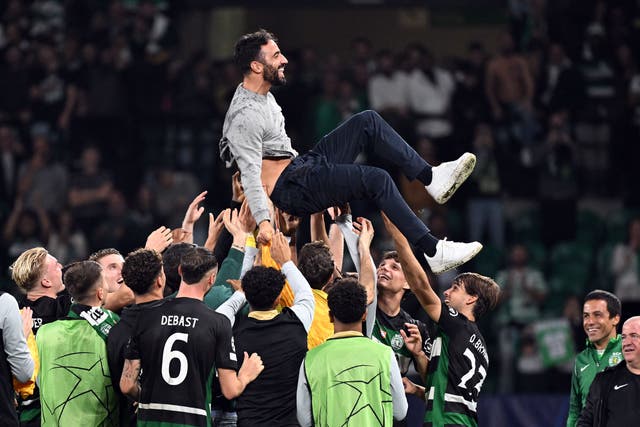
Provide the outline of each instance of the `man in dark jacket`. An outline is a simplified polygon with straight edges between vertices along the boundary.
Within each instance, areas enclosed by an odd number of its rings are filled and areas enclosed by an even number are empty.
[[[636,316],[629,319],[624,323],[621,336],[622,340],[622,351],[625,362],[604,371],[596,376],[591,386],[585,407],[582,412],[577,427],[605,427],[637,425],[637,422],[640,418],[640,372],[640,316]]]
[[[126,258],[122,270],[123,281],[133,291],[135,298],[135,304],[124,309],[121,315],[120,322],[112,328],[108,337],[107,345],[109,366],[113,385],[119,397],[120,425],[124,427],[136,425],[136,416],[133,402],[120,392],[119,385],[124,362],[124,351],[137,321],[139,313],[147,307],[161,304],[166,280],[161,257],[156,251],[147,249],[140,249],[131,253]]]

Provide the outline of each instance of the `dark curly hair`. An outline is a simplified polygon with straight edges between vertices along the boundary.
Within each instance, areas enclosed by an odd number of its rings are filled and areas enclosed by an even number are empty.
[[[166,287],[172,292],[176,291],[180,286],[181,278],[178,269],[182,255],[195,246],[189,243],[177,243],[169,246],[162,254],[163,267],[166,278]]]
[[[329,247],[323,242],[316,241],[305,244],[301,249],[298,255],[298,267],[300,271],[307,280],[312,288],[317,289],[322,289],[327,283],[334,272],[335,266]]]
[[[354,278],[344,278],[337,281],[328,294],[328,307],[333,317],[342,323],[349,324],[357,322],[361,320],[366,310],[366,305],[367,297],[365,288]]]
[[[247,74],[250,70],[250,65],[252,61],[259,60],[261,47],[266,44],[271,40],[277,43],[277,40],[273,34],[263,29],[259,29],[258,31],[241,36],[235,45],[235,49],[234,58],[239,70],[244,74]]]
[[[252,309],[260,311],[273,309],[275,303],[285,284],[285,276],[279,271],[270,267],[256,266],[247,272],[242,279],[242,288],[249,303]]]
[[[142,295],[147,293],[156,279],[160,276],[163,267],[161,256],[155,250],[145,249],[139,249],[129,253],[125,260],[122,270],[122,276],[127,286],[137,295]]]
[[[180,261],[180,266],[182,274],[182,281],[189,285],[198,283],[204,278],[207,273],[217,268],[217,260],[214,254],[208,249],[201,247],[192,247],[183,254]]]
[[[102,280],[102,266],[95,261],[89,260],[69,264],[65,269],[64,279],[65,286],[75,302],[82,303],[93,296],[92,292]]]

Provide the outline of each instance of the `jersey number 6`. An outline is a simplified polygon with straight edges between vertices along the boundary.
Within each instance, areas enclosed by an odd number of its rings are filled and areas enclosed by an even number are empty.
[[[168,337],[163,349],[161,371],[162,377],[167,384],[175,386],[181,384],[186,378],[188,370],[188,361],[184,353],[177,350],[172,350],[173,344],[178,341],[188,342],[188,334],[184,333],[174,333]],[[170,366],[173,359],[177,359],[179,363],[179,371],[177,376],[172,377],[170,373]]]

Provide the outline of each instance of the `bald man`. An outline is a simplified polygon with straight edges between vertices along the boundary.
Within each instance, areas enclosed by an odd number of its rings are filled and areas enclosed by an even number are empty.
[[[577,427],[600,427],[627,426],[636,425],[640,417],[640,375],[640,316],[636,316],[629,319],[624,323],[621,336],[622,342],[622,351],[625,362],[597,374],[591,386],[585,407],[582,412]]]

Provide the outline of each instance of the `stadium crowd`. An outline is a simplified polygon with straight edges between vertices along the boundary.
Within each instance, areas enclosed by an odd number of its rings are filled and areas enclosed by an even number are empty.
[[[363,36],[351,40],[348,57],[323,56],[313,47],[283,48],[290,61],[286,69],[288,84],[273,91],[287,121],[287,131],[301,153],[344,120],[370,107],[385,119],[433,166],[469,151],[477,156],[476,170],[447,206],[440,206],[395,170],[402,195],[438,238],[482,241],[486,246],[474,260],[452,272],[428,278],[439,296],[460,272],[474,271],[496,279],[502,290],[499,308],[479,321],[492,360],[484,391],[569,393],[576,354],[586,348],[582,300],[591,289],[609,290],[621,300],[620,324],[640,311],[640,193],[634,189],[640,132],[639,10],[633,1],[563,3],[524,1],[510,3],[508,29],[500,33],[494,53],[480,41],[470,41],[465,55],[436,58],[424,40],[399,49],[379,49]],[[137,316],[123,306],[149,304],[175,292],[182,298],[181,281],[201,287],[205,304],[214,310],[234,302],[234,287],[226,279],[240,279],[244,255],[259,250],[245,240],[251,221],[241,207],[241,187],[219,158],[218,147],[225,112],[241,77],[232,60],[211,62],[203,51],[182,58],[176,33],[178,7],[154,1],[67,1],[6,1],[0,13],[0,153],[0,230],[3,234],[0,261],[1,288],[17,296],[22,308],[44,295],[56,301],[33,325],[34,335],[40,326],[68,316],[71,301],[119,312],[131,336]],[[258,334],[246,321],[241,326],[250,346],[236,338],[236,362],[221,354],[214,355],[220,379],[213,411],[233,423],[237,408],[250,421],[264,415],[252,412],[259,389],[272,389],[274,380]],[[287,305],[304,326],[285,333],[311,336],[299,296],[298,268],[312,290],[327,289],[328,276],[315,285],[305,268],[304,243],[323,239],[332,250],[328,260],[340,271],[365,271],[360,245],[345,261],[330,239],[345,240],[350,232],[327,213],[332,222],[327,235],[322,216],[294,225],[284,217],[279,228],[290,238],[291,260],[282,251],[271,255],[294,291]],[[373,205],[363,202],[350,204],[354,215],[372,219],[354,222],[364,236],[372,229],[370,254],[378,267],[376,280],[393,282],[394,273],[384,265],[401,263],[385,254],[399,245]],[[431,351],[425,337],[423,348],[398,332],[405,343],[398,357],[400,371],[419,382],[421,359]],[[131,405],[119,391],[121,367],[110,368],[115,390],[103,413],[134,417]],[[406,314],[426,325],[430,321],[413,292],[401,288],[394,293]],[[605,213],[579,208],[589,196],[616,199],[616,210]],[[118,360],[138,360],[143,347],[126,350],[120,341]],[[38,350],[51,335],[64,333],[50,326],[39,332]],[[95,328],[111,329],[113,321],[103,311]],[[177,270],[182,255],[175,250],[191,251],[192,263]],[[242,349],[248,349],[247,366],[231,379],[226,375],[244,362]],[[15,261],[29,254],[31,264],[18,275]],[[95,285],[100,270],[88,260],[98,262],[107,277],[105,287]],[[290,356],[297,362],[295,376],[285,380],[296,384],[303,350]],[[295,404],[296,390],[289,387],[282,408]],[[100,337],[87,344],[113,356]],[[183,242],[202,244],[216,255],[199,253]],[[274,301],[254,304],[247,294],[250,306],[266,312]],[[146,266],[127,273],[126,260]],[[234,317],[239,305],[223,310],[222,315]],[[39,361],[42,372],[52,360],[49,354]],[[42,288],[43,265],[52,283]],[[238,213],[223,213],[230,201]],[[371,154],[367,163],[386,164]],[[21,418],[33,415],[20,404]],[[132,381],[129,396],[140,397]],[[217,275],[212,275],[212,259],[217,259]],[[189,267],[194,270],[190,280],[183,277]],[[203,210],[212,211],[207,227]],[[65,382],[52,376],[47,384]],[[234,405],[225,399],[241,395]],[[62,299],[56,295],[66,285]]]

